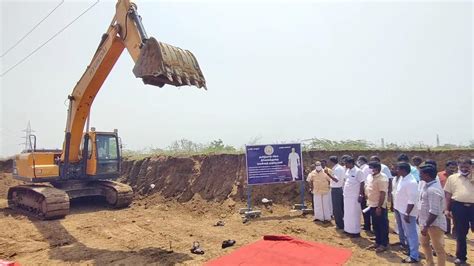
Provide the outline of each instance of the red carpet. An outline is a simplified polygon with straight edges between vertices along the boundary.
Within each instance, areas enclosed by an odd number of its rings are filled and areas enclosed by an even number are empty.
[[[206,266],[223,265],[311,265],[343,265],[351,256],[352,252],[348,249],[332,247],[324,244],[297,239],[287,236],[265,236],[263,240],[241,247],[231,253],[216,259],[209,261]]]

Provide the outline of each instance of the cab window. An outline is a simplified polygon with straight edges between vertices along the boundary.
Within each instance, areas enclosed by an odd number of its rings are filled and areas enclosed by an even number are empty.
[[[99,160],[103,159],[108,160],[114,160],[118,159],[118,155],[117,138],[113,135],[97,135],[96,138],[97,155]]]

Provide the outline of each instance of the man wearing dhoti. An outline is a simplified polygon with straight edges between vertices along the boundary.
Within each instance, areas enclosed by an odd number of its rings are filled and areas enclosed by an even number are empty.
[[[321,162],[317,161],[315,164],[315,169],[308,175],[307,180],[309,183],[310,189],[313,193],[314,207],[314,220],[316,221],[329,222],[331,219],[330,200],[331,202],[330,189],[329,182],[332,180],[336,182],[338,181],[326,168],[326,170],[321,166]]]
[[[288,165],[290,168],[293,181],[295,181],[298,177],[298,169],[300,166],[301,165],[300,158],[299,154],[295,152],[295,148],[292,148],[292,152],[289,154],[288,161]]]
[[[362,171],[355,165],[354,158],[350,157],[346,159],[346,169],[345,182],[343,190],[344,204],[344,230],[349,236],[354,237],[360,237],[361,213],[361,202],[364,196],[364,175]]]

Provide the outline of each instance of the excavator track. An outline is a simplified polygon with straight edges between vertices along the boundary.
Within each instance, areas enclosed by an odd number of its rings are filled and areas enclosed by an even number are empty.
[[[128,207],[131,203],[133,199],[133,191],[131,187],[125,184],[113,181],[95,181],[94,183],[102,187],[104,191],[104,195],[108,204],[109,204],[115,208],[123,208]]]
[[[14,210],[39,219],[46,220],[63,218],[65,216],[69,213],[69,197],[67,193],[56,188],[42,185],[21,185],[19,186],[11,187],[8,192],[8,207]]]

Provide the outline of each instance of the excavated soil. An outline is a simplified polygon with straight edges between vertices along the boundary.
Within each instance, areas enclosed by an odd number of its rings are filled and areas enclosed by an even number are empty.
[[[139,197],[144,197],[158,193],[163,197],[175,199],[180,202],[190,201],[196,194],[207,201],[216,202],[222,202],[228,199],[236,201],[246,201],[247,196],[245,155],[229,155],[223,154],[221,155],[201,155],[189,157],[173,157],[165,156],[151,157],[139,160],[125,160],[122,165],[122,174],[121,181],[130,184]],[[296,203],[300,201],[300,186],[294,182],[289,184],[277,184],[252,187],[252,201],[257,204],[263,197],[269,198],[278,203]],[[362,155],[369,157],[373,155],[378,155],[384,163],[391,167],[396,163],[395,161],[400,152],[396,151],[339,151],[335,152],[317,151],[303,152],[303,164],[306,176],[311,170],[312,165],[316,160],[325,159],[332,155],[339,155],[348,154],[355,157]],[[456,160],[462,157],[474,158],[474,150],[454,150],[452,151],[427,151],[405,152],[411,157],[417,154],[423,158],[436,160],[440,168],[443,168],[447,160]],[[306,197],[311,196],[306,188]],[[153,189],[149,186],[152,184],[156,185]]]
[[[108,208],[100,197],[72,202],[71,213],[64,219],[52,221],[40,221],[17,214],[8,209],[5,198],[8,187],[19,183],[11,178],[9,173],[0,173],[0,259],[16,260],[24,265],[104,264],[141,265],[145,264],[168,265],[199,265],[211,259],[228,253],[243,245],[259,240],[265,234],[284,234],[307,240],[316,241],[330,245],[351,249],[353,254],[346,265],[381,265],[398,264],[404,256],[394,245],[388,252],[378,254],[366,248],[372,243],[371,236],[363,233],[361,239],[348,239],[331,225],[314,224],[311,216],[303,217],[297,212],[290,211],[291,205],[299,200],[297,185],[276,185],[255,187],[253,197],[256,203],[264,196],[273,199],[277,202],[271,210],[263,209],[262,217],[244,224],[237,210],[245,206],[245,165],[243,155],[216,155],[212,156],[196,156],[188,158],[157,157],[124,162],[122,181],[130,183],[136,191],[136,197],[130,208],[118,210]],[[309,168],[311,161],[317,158],[326,158],[327,154],[315,153],[304,154],[305,168]],[[206,254],[195,255],[188,252],[194,241],[199,241]],[[468,244],[468,261],[474,261],[474,238],[470,232]],[[448,158],[459,158],[460,152],[448,154],[430,154],[430,158],[441,160]],[[455,251],[455,240],[446,237],[446,251],[452,255]],[[233,248],[221,249],[221,241],[234,238],[237,243]],[[221,227],[212,226],[220,219],[226,224]],[[396,234],[390,234],[391,244],[398,240]],[[474,157],[473,151],[463,152],[463,155]],[[382,158],[391,158],[392,154],[385,155],[379,152]],[[393,223],[393,215],[388,215]],[[151,190],[151,183],[156,187]],[[452,263],[453,257],[447,258]]]

